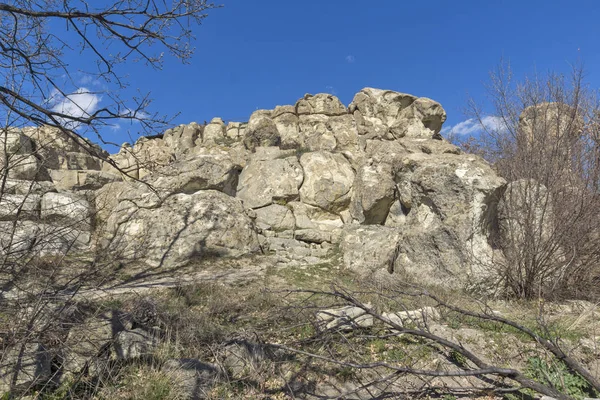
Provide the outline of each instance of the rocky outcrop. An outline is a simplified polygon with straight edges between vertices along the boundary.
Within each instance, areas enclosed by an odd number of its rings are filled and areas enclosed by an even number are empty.
[[[348,107],[332,94],[305,95],[294,104],[253,112],[248,122],[228,122],[216,117],[206,124],[191,123],[170,129],[158,136],[141,138],[133,145],[125,143],[117,154],[109,156],[94,146],[96,158],[84,153],[72,140],[48,128],[12,130],[5,135],[7,157],[22,160],[9,170],[5,192],[0,200],[0,219],[6,224],[18,219],[22,229],[15,236],[24,240],[18,249],[30,249],[26,236],[49,226],[71,227],[76,235],[61,235],[78,243],[78,251],[92,252],[126,263],[139,263],[153,267],[177,267],[197,258],[237,256],[269,250],[303,257],[304,262],[318,262],[314,255],[323,255],[339,246],[346,267],[364,274],[412,274],[420,279],[452,282],[485,276],[487,264],[499,253],[490,243],[491,227],[497,227],[496,197],[505,183],[481,158],[463,153],[438,135],[447,116],[441,105],[430,99],[387,90],[366,88],[358,92]],[[62,244],[47,247],[60,252]]]

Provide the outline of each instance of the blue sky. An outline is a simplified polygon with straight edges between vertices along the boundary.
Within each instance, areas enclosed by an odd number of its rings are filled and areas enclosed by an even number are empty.
[[[216,116],[229,120],[245,121],[254,110],[284,104],[292,104],[306,93],[328,92],[337,95],[346,105],[360,89],[368,86],[394,90],[431,98],[442,103],[448,114],[447,126],[458,124],[467,118],[462,114],[468,95],[483,99],[485,82],[489,72],[503,58],[510,60],[517,76],[550,70],[567,72],[570,64],[582,59],[592,87],[600,87],[600,1],[584,0],[577,1],[537,0],[475,1],[327,0],[286,1],[282,0],[223,0],[224,8],[213,10],[197,31],[196,52],[188,65],[169,59],[161,72],[134,63],[122,68],[121,72],[129,75],[131,90],[150,91],[154,102],[151,109],[170,115],[180,113],[174,123],[202,122]],[[129,140],[126,126],[106,134],[119,143]],[[137,129],[133,125],[130,132],[135,135]],[[74,65],[85,61],[73,59]]]

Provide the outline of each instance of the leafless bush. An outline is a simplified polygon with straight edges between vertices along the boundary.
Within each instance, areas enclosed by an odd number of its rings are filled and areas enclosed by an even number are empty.
[[[509,65],[502,64],[491,76],[489,95],[493,115],[497,123],[487,125],[484,120],[488,114],[472,100],[470,104],[470,114],[481,123],[482,131],[480,137],[470,138],[466,143],[470,149],[494,163],[496,169],[509,183],[496,196],[499,202],[497,234],[492,239],[492,245],[503,250],[504,256],[496,265],[504,287],[515,296],[525,298],[559,296],[593,297],[598,295],[596,288],[600,274],[600,212],[600,163],[599,104],[595,93],[587,88],[582,67],[575,67],[569,77],[551,73],[545,76],[537,76],[515,83]]]
[[[309,368],[336,368],[330,374],[339,378],[329,380],[313,393],[325,398],[345,398],[354,395],[378,398],[407,398],[429,394],[466,396],[517,394],[522,391],[530,394],[537,393],[563,400],[573,398],[573,387],[560,383],[560,379],[540,378],[536,369],[512,356],[507,360],[499,360],[486,351],[491,342],[475,343],[484,339],[483,328],[489,332],[503,332],[493,338],[500,347],[507,346],[513,334],[523,347],[512,349],[517,353],[525,351],[530,361],[540,357],[548,360],[549,365],[561,366],[563,374],[582,378],[581,393],[593,394],[600,390],[600,383],[570,351],[565,350],[560,339],[552,334],[548,324],[541,315],[536,323],[520,323],[494,312],[487,304],[473,300],[464,307],[455,306],[456,297],[440,296],[416,287],[398,285],[360,290],[350,290],[334,285],[328,290],[299,290],[286,293],[288,298],[293,299],[287,312],[305,313],[305,322],[314,326],[311,334],[269,346],[295,355]],[[473,329],[453,331],[449,326],[456,320],[468,320],[471,326],[477,326],[479,331],[466,338]],[[337,322],[324,326],[318,322],[323,313],[335,316]],[[342,372],[354,383],[349,386],[343,384]],[[336,394],[324,394],[333,392],[322,388],[332,386],[337,390]],[[420,303],[421,308],[413,308]]]

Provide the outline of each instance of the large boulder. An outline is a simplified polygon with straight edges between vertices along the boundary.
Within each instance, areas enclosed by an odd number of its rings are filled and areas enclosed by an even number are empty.
[[[238,178],[241,170],[241,166],[235,163],[227,153],[217,153],[193,156],[193,158],[186,158],[172,163],[166,166],[159,168],[154,172],[143,179],[158,190],[165,191],[169,193],[186,193],[190,194],[200,190],[212,189],[220,191],[231,196],[235,196],[238,183]]]
[[[0,220],[17,220],[36,219],[39,217],[40,207],[40,195],[34,194],[27,194],[23,195],[13,194],[3,194],[0,198]]]
[[[299,190],[304,178],[303,170],[295,156],[280,159],[268,160],[253,160],[243,169],[240,175],[237,190],[237,197],[242,200],[245,206],[249,208],[257,208],[266,206],[272,204],[277,201],[287,202],[297,200],[299,195]]]
[[[367,224],[384,224],[389,213],[391,206],[395,199],[396,187],[391,165],[382,163],[376,165],[370,164],[366,164],[361,167],[358,172],[354,183],[351,207],[351,216],[360,223]]]
[[[100,170],[102,166],[102,161],[109,154],[98,145],[93,143],[87,139],[68,134],[56,128],[48,126],[23,128],[22,133],[30,138],[35,144],[35,149],[34,154],[40,159],[43,166],[49,169],[87,169]]]
[[[39,343],[32,342],[23,344],[7,349],[3,349],[3,354],[0,358],[0,393],[8,393],[13,389],[27,385],[34,385],[38,383],[44,383],[51,375],[51,364],[52,358],[50,352],[45,349],[43,345]]]
[[[495,253],[488,240],[490,232],[490,212],[499,188],[505,184],[504,180],[496,175],[489,165],[479,157],[470,155],[461,156],[452,154],[432,155],[424,153],[414,153],[407,156],[396,174],[398,197],[402,211],[405,215],[403,233],[403,239],[400,243],[394,268],[437,279],[448,279],[452,277],[472,277],[477,280],[489,274]]]
[[[162,139],[164,144],[172,150],[176,158],[190,149],[196,146],[197,141],[201,141],[204,126],[194,122],[186,125],[180,125],[174,128],[168,129],[163,135]]]
[[[104,236],[101,246],[113,257],[126,263],[138,261],[154,267],[166,266],[171,267],[183,265],[194,259],[218,256],[233,257],[255,252],[259,249],[258,240],[252,221],[245,212],[240,201],[225,194],[214,190],[202,190],[192,194],[179,193],[161,198],[149,190],[139,189],[135,199],[127,199],[121,200],[108,219]]]
[[[273,120],[281,138],[280,146],[285,149],[296,148],[300,148],[304,147],[304,138],[300,131],[299,118],[293,106],[278,106],[273,112]]]
[[[64,225],[77,224],[78,229],[83,229],[87,230],[91,229],[91,219],[92,211],[89,202],[79,195],[72,193],[55,193],[51,192],[43,195],[41,202],[41,219],[46,223],[55,223]]]
[[[298,115],[313,114],[322,114],[328,116],[336,116],[346,114],[347,110],[338,98],[330,94],[321,93],[316,95],[307,94],[301,99],[296,102],[295,110]]]
[[[31,138],[21,132],[20,130],[12,128],[13,129],[0,129],[0,149],[8,155],[21,154],[29,154],[33,152],[34,148],[34,144]]]
[[[224,121],[220,118],[213,118],[208,125],[205,126],[203,132],[203,143],[212,142],[217,142],[221,141],[225,138],[226,134],[226,127]]]
[[[446,120],[446,113],[440,104],[430,99],[422,98],[407,94],[392,91],[369,88],[365,88],[355,96],[349,108],[356,118],[360,134],[372,137],[379,137],[389,139],[396,139],[406,137],[431,138],[440,133],[443,122]]]
[[[402,236],[398,229],[375,225],[364,226],[358,225],[347,225],[344,228],[341,240],[341,247],[343,254],[343,260],[346,268],[354,271],[361,275],[365,276],[387,271],[392,274],[396,247]]]
[[[274,204],[255,210],[257,226],[262,229],[277,231],[293,230],[295,227],[295,218],[291,209],[285,206]]]
[[[300,163],[304,171],[305,176],[304,181],[300,190],[300,198],[303,203],[319,207],[330,212],[337,213],[347,208],[350,202],[351,196],[351,190],[355,176],[354,172],[350,164],[343,155],[327,152],[313,152],[303,154],[300,159]]]
[[[253,151],[257,146],[279,146],[281,142],[281,136],[274,121],[270,118],[270,112],[266,112],[263,110],[259,110],[252,114],[245,130],[243,141],[246,148]]]

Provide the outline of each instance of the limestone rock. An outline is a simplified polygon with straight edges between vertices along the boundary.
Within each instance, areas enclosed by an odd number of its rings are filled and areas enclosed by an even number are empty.
[[[300,197],[302,202],[311,205],[319,207],[330,212],[339,212],[347,208],[350,202],[352,185],[354,180],[354,172],[349,162],[340,154],[334,154],[327,152],[315,152],[311,153],[306,153],[301,156],[300,161],[305,174],[304,181],[300,190]]]
[[[46,181],[31,181],[11,179],[6,179],[3,194],[12,194],[23,195],[32,194],[41,195],[48,192],[52,192],[56,191],[56,187],[52,182]]]
[[[14,220],[37,219],[39,216],[41,196],[34,194],[19,195],[3,194],[0,198],[0,220]]]
[[[332,151],[337,147],[337,142],[334,133],[329,125],[330,117],[322,114],[309,114],[307,115],[301,115],[299,119],[299,127],[306,148],[312,151]]]
[[[418,98],[412,95],[391,91],[369,88],[365,88],[358,93],[348,109],[355,114],[360,134],[389,139],[396,139],[404,137],[416,137],[431,138],[439,133],[446,118],[446,113],[438,102],[425,98]]]
[[[294,231],[294,238],[301,241],[311,243],[315,243],[320,244],[324,242],[331,242],[333,241],[331,232],[323,231],[315,229],[302,229]]]
[[[30,385],[44,382],[50,377],[51,371],[51,358],[50,353],[46,350],[42,344],[33,342],[25,344],[4,350],[3,355],[0,359],[0,393],[8,393],[12,388],[11,383],[16,375],[16,385]]]
[[[226,127],[225,132],[225,136],[230,139],[235,140],[239,140],[244,137],[245,134],[246,124],[245,124],[238,122],[230,122]]]
[[[374,322],[373,316],[369,314],[362,308],[354,306],[347,306],[335,309],[328,309],[320,311],[316,314],[318,325],[321,330],[339,330],[348,331],[359,328],[365,328],[372,327]]]
[[[204,128],[205,127],[195,122],[191,123],[186,125],[180,125],[177,127],[167,130],[163,135],[162,140],[165,146],[169,147],[174,154],[176,158],[185,153],[189,150],[195,147],[198,142],[201,142]]]
[[[50,169],[88,169],[101,170],[101,160],[107,157],[108,153],[99,146],[86,139],[68,135],[56,128],[48,126],[43,126],[38,128],[26,128],[22,129],[22,133],[32,139],[35,144],[35,155],[41,162],[44,167]]]
[[[238,165],[234,163],[227,153],[215,154],[201,155],[183,159],[172,163],[166,166],[159,168],[150,175],[144,177],[144,180],[157,189],[165,191],[169,193],[185,193],[190,194],[200,190],[214,189],[235,197],[238,182],[238,178],[242,168]]]
[[[300,131],[299,118],[292,106],[286,106],[289,108],[283,107],[277,107],[274,111],[273,121],[281,138],[281,148],[288,149],[300,148],[304,147],[304,138]]]
[[[288,204],[292,209],[295,217],[297,229],[316,229],[326,231],[333,231],[341,229],[344,224],[340,216],[336,214],[330,213],[318,207],[313,206],[300,202],[291,202]]]
[[[70,193],[54,193],[50,192],[43,195],[41,201],[41,219],[46,223],[54,222],[60,224],[77,224],[78,229],[84,230],[91,229],[91,211],[89,202],[78,195]]]
[[[221,118],[213,118],[208,125],[205,126],[203,133],[203,143],[210,142],[215,142],[223,140],[225,138],[226,130],[225,124]]]
[[[250,162],[242,171],[240,175],[237,190],[237,197],[242,200],[246,208],[258,208],[272,204],[276,201],[282,201],[286,202],[298,199],[299,193],[299,188],[303,181],[304,177],[303,170],[295,156],[282,159],[268,160],[261,161],[259,160]]]
[[[370,165],[366,164],[361,167],[357,173],[353,189],[351,208],[352,217],[360,223],[369,224],[384,224],[388,215],[391,205],[395,199],[396,184],[395,183],[391,165],[387,164]]]
[[[259,111],[252,114],[245,131],[243,142],[247,149],[252,150],[259,146],[278,146],[281,142],[281,136],[275,124],[271,118],[265,115]]]
[[[95,190],[99,189],[106,184],[122,180],[121,175],[103,171],[89,170],[50,170],[49,173],[55,188],[59,190]]]
[[[243,340],[238,340],[226,346],[224,352],[223,366],[229,371],[232,377],[238,379],[246,377],[256,371],[260,370],[264,365],[267,358],[265,350],[262,345]]]
[[[312,96],[314,95],[307,94],[297,102],[295,107],[297,115],[312,114],[321,114],[329,116],[334,116],[346,114],[347,110],[346,108],[337,97],[329,94],[322,93]]]
[[[127,262],[139,261],[155,267],[164,266],[174,267],[185,264],[196,258],[203,258],[215,256],[227,256],[234,257],[253,252],[258,250],[258,240],[251,220],[245,213],[240,201],[220,192],[212,190],[204,190],[191,194],[176,194],[168,196],[164,199],[158,199],[150,192],[141,192],[137,195],[138,201],[121,200],[108,219],[105,236],[102,247],[109,251],[112,257]]]
[[[344,265],[351,270],[358,272],[359,274],[368,275],[375,271],[384,271],[388,269],[393,262],[396,247],[402,236],[398,229],[376,225],[361,226],[353,225],[344,226],[341,242],[341,247],[343,254]]]
[[[12,179],[21,180],[48,180],[46,169],[41,164],[39,160],[34,155],[12,155],[8,161],[8,177]]]
[[[30,251],[33,249],[36,243],[36,237],[38,234],[38,224],[31,221],[19,220],[16,223],[7,221],[0,221],[0,255],[18,259],[30,257],[36,253]]]
[[[129,330],[124,330],[117,333],[114,340],[114,347],[117,359],[124,360],[130,360],[151,355],[158,344],[158,340],[149,333],[139,328]]]
[[[161,368],[161,371],[166,372],[169,376],[173,384],[190,399],[204,398],[212,385],[217,382],[222,374],[222,372],[218,366],[211,364],[202,362],[196,359],[183,359],[170,359],[165,362]]]
[[[272,205],[254,210],[256,214],[256,222],[259,227],[264,227],[276,231],[294,230],[295,226],[295,218],[292,211],[288,207],[277,204],[272,204]]]
[[[17,129],[0,129],[0,149],[5,150],[7,155],[24,154],[29,154],[33,152],[34,148],[34,144],[30,137],[27,136]]]

